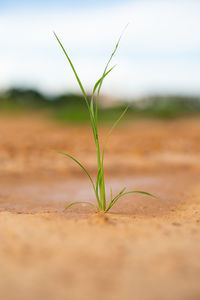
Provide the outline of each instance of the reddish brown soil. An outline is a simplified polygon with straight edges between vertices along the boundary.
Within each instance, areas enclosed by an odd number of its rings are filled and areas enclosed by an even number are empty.
[[[122,300],[126,299],[147,300],[200,300],[200,119],[169,121],[142,121],[123,125],[115,131],[107,148],[105,167],[108,189],[111,184],[115,193],[125,186],[129,189],[142,189],[158,195],[158,199],[130,195],[121,199],[108,215],[96,214],[87,206],[77,206],[66,212],[62,211],[69,201],[84,200],[94,201],[87,178],[71,161],[55,153],[51,149],[56,149],[70,153],[79,158],[94,175],[96,170],[95,149],[88,126],[60,126],[33,116],[13,118],[1,116],[0,121],[0,272],[0,299],[10,300],[61,299],[79,300],[100,299]],[[100,135],[105,138],[106,128],[102,128]]]

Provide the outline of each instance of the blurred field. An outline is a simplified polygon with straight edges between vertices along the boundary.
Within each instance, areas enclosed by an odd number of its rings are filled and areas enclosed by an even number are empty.
[[[87,123],[74,123],[65,117],[61,118],[62,109],[52,116],[52,110],[26,110],[22,113],[10,113],[6,108],[0,117],[0,275],[0,299],[72,299],[76,300],[89,299],[165,299],[198,300],[200,296],[200,226],[200,119],[196,113],[188,118],[181,117],[165,118],[137,118],[133,120],[130,112],[127,122],[123,122],[114,132],[108,145],[105,160],[105,170],[108,186],[112,185],[115,193],[123,186],[135,189],[142,189],[157,195],[159,199],[150,199],[143,196],[126,196],[115,206],[107,216],[95,214],[86,206],[75,207],[67,212],[63,212],[64,207],[71,201],[93,199],[87,179],[80,169],[69,160],[55,153],[54,149],[69,153],[78,158],[94,175],[96,171],[96,159],[92,133]],[[100,131],[101,140],[104,139],[110,124],[103,121]]]
[[[34,174],[38,177],[39,175],[47,173],[53,176],[57,174],[62,174],[71,176],[80,174],[81,170],[71,161],[55,153],[54,150],[58,150],[70,153],[86,164],[91,172],[96,173],[96,154],[91,129],[87,124],[83,125],[64,125],[56,123],[44,118],[39,114],[27,114],[29,115],[9,116],[1,116],[0,121],[0,157],[1,163],[0,170],[0,174],[4,175],[9,174]],[[108,175],[134,174],[134,172],[160,172],[164,173],[179,170],[187,171],[191,169],[199,170],[200,166],[200,118],[193,118],[191,119],[183,119],[168,121],[160,120],[141,120],[123,123],[114,131],[106,150],[105,165],[105,170]],[[106,124],[100,128],[100,136],[102,143],[110,126]]]
[[[36,90],[30,89],[11,88],[10,90],[0,92],[0,113],[18,113],[36,111],[36,112],[40,111],[47,114],[52,119],[65,123],[88,123],[88,112],[83,97],[78,94],[67,93],[58,95],[51,96],[45,95]],[[172,96],[165,96],[152,96],[136,99],[111,99],[108,97],[101,97],[100,106],[100,112],[99,117],[102,122],[110,122],[118,117],[126,105],[128,105],[129,109],[126,115],[126,120],[134,121],[140,119],[174,119],[182,117],[191,117],[200,115],[200,101],[199,97],[185,96],[176,95]]]

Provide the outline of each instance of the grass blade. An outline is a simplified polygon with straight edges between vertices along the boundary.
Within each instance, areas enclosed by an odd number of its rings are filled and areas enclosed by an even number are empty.
[[[89,103],[87,96],[82,84],[78,75],[70,58],[67,53],[65,49],[55,32],[53,32],[56,38],[64,53],[67,58],[68,61],[73,71],[79,85],[81,90],[84,97],[84,99],[88,108],[89,114],[90,114],[90,118],[92,126],[94,137],[98,136],[97,135],[97,130],[95,121],[94,112],[90,106]],[[92,105],[93,107],[93,102]]]
[[[119,117],[115,122],[108,133],[105,140],[102,152],[102,163],[103,165],[104,155],[105,149],[108,142],[110,136],[115,127],[116,127],[127,111],[129,107],[127,106],[120,116]]]
[[[95,196],[96,194],[96,192],[94,183],[90,175],[84,166],[77,160],[72,156],[66,153],[55,150],[55,152],[56,152],[63,155],[68,157],[70,158],[75,162],[81,167],[88,177],[90,181],[92,184],[93,188],[95,192]]]
[[[91,99],[90,106],[90,111],[93,118],[94,120],[94,104],[93,106],[94,102],[92,97]]]
[[[100,79],[96,82],[94,86],[92,95],[94,96],[95,93],[97,88],[103,79],[114,69],[116,65],[114,66],[110,69],[104,74],[102,75]]]
[[[106,212],[111,208],[120,197],[122,195],[126,188],[124,188],[112,199],[111,200],[106,210]]]
[[[101,169],[99,169],[98,172],[96,182],[96,189],[98,192],[98,188],[100,177]]]
[[[130,191],[123,194],[123,195],[135,193],[143,194],[149,196],[156,198],[158,198],[156,196],[150,193],[142,191],[136,191],[138,190],[134,191]]]
[[[139,191],[138,190],[126,192],[124,194],[125,188],[110,202],[110,203],[106,211],[108,211],[117,201],[118,199],[119,201],[119,198],[125,195],[135,193],[143,194],[156,198],[158,198],[152,194],[148,193],[149,192]]]
[[[53,32],[55,37],[56,37],[56,38],[62,49],[65,55],[66,56],[69,63],[73,71],[78,83],[83,94],[85,100],[88,107],[89,109],[89,103],[87,98],[86,93],[81,82],[72,62],[67,53],[64,47],[58,37],[55,32]]]
[[[105,67],[103,74],[101,78],[103,79],[100,80],[99,87],[97,93],[96,112],[95,110],[96,118],[96,119],[98,118],[97,113],[98,115],[98,108],[99,96],[100,92],[103,82],[105,76],[104,76],[111,61],[117,50],[121,39],[128,25],[128,23],[123,30],[117,42],[113,52],[112,53]]]
[[[91,203],[86,201],[78,201],[80,202],[76,202],[70,203],[66,208],[65,206],[65,210],[66,210],[73,206],[73,205],[82,204],[86,204],[91,206],[97,210],[98,210],[98,207],[97,207]]]

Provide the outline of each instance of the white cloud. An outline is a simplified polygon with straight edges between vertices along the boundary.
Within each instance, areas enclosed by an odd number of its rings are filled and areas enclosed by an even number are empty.
[[[113,6],[98,10],[92,9],[79,10],[65,9],[53,11],[49,10],[16,11],[0,14],[0,87],[16,84],[25,84],[38,87],[46,91],[53,92],[78,88],[72,73],[55,39],[52,34],[52,30],[55,29],[72,58],[88,90],[101,73],[105,63],[124,25],[128,22],[131,22],[123,38],[117,55],[114,61],[118,66],[105,82],[104,93],[119,95],[139,95],[151,92],[177,92],[200,93],[200,58],[196,57],[200,50],[200,37],[199,33],[200,23],[200,3],[194,0],[188,1],[181,0],[167,1],[152,1],[141,1]]]

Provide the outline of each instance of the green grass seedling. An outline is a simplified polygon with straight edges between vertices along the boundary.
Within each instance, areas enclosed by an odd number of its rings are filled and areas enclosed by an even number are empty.
[[[123,32],[118,40],[116,45],[105,67],[102,75],[99,79],[95,84],[93,89],[91,98],[89,100],[86,94],[85,90],[77,73],[71,60],[61,42],[54,31],[54,34],[66,57],[72,69],[81,90],[84,98],[85,103],[88,109],[94,139],[96,147],[97,159],[97,168],[98,170],[95,182],[92,178],[85,167],[75,158],[69,154],[63,152],[55,151],[66,156],[71,159],[80,166],[90,180],[94,194],[96,199],[97,205],[92,204],[94,203],[81,201],[79,202],[74,202],[68,205],[66,209],[70,208],[71,206],[83,203],[87,204],[93,207],[96,211],[108,212],[117,201],[123,196],[129,194],[135,193],[144,194],[148,196],[155,197],[155,196],[149,193],[142,191],[135,190],[126,192],[126,188],[123,188],[117,195],[113,196],[112,190],[111,188],[111,193],[110,200],[107,204],[106,197],[104,175],[104,155],[106,146],[110,136],[112,132],[122,118],[125,114],[128,108],[127,106],[125,109],[113,125],[108,133],[101,152],[100,148],[98,132],[98,108],[100,92],[103,82],[106,76],[113,70],[114,66],[108,69],[110,63],[118,48]]]

